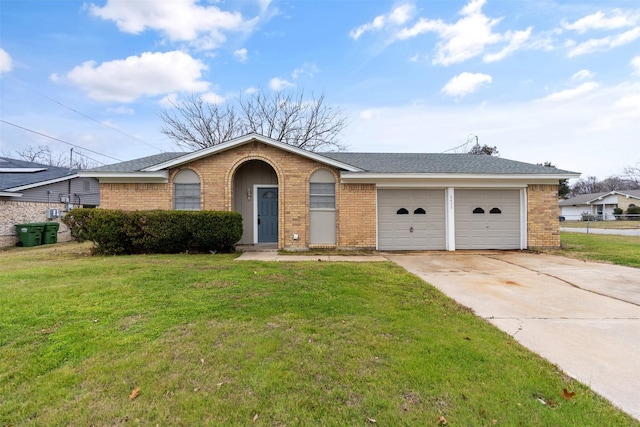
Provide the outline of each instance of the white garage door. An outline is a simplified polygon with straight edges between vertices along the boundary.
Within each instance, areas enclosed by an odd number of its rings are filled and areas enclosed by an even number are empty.
[[[445,250],[445,195],[444,190],[407,189],[403,190],[380,189],[378,193],[378,249],[383,250]]]
[[[455,190],[455,249],[520,249],[520,190]]]

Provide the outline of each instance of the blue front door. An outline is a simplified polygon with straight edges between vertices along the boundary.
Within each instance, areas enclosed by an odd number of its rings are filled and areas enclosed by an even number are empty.
[[[258,188],[258,215],[257,219],[258,227],[258,242],[278,242],[278,188],[274,187],[275,188]]]

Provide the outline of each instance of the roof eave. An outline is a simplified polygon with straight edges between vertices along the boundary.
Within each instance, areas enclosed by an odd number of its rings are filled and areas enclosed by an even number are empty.
[[[4,191],[0,191],[0,197],[15,197],[19,198],[23,196],[22,195],[21,193],[10,192]]]
[[[9,188],[4,190],[12,192],[17,191],[21,191],[33,188],[41,187],[42,186],[56,183],[72,179],[78,178],[79,176],[76,172],[76,174],[69,175],[53,179],[23,185]]]
[[[177,158],[148,167],[141,170],[143,172],[153,172],[171,168],[217,153],[222,152],[255,140],[270,146],[320,162],[334,167],[352,172],[358,172],[363,170],[353,166],[327,157],[320,154],[312,152],[269,138],[256,134],[250,134],[217,145],[194,152],[186,154]]]
[[[581,174],[483,174],[451,173],[369,173],[365,172],[361,173],[341,172],[341,180],[346,183],[351,182],[374,181],[380,179],[391,179],[395,180],[420,179],[424,180],[437,179],[463,180],[467,179],[500,180],[552,181],[563,179],[576,178]]]
[[[83,171],[79,172],[79,177],[93,178],[98,179],[100,183],[168,183],[168,171],[164,170],[165,171],[147,172],[119,172],[93,171]]]

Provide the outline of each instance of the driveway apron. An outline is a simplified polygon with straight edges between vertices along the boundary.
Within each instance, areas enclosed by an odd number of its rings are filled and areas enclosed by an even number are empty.
[[[512,336],[523,345],[555,364],[569,375],[586,384],[620,408],[640,420],[640,269],[576,260],[558,256],[514,252],[456,253],[435,252],[415,254],[384,254],[387,258],[433,285],[447,295]]]

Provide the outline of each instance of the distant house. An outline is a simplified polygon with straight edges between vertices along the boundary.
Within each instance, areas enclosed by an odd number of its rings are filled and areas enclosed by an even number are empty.
[[[237,211],[243,216],[243,235],[239,243],[247,245],[271,245],[280,249],[301,250],[315,248],[368,248],[388,250],[526,249],[532,247],[556,247],[560,246],[558,214],[558,180],[579,177],[577,173],[485,155],[417,153],[321,153],[311,152],[256,134],[250,134],[216,146],[189,153],[165,153],[80,172],[82,176],[100,180],[102,208],[133,210],[159,209]]]
[[[0,247],[12,246],[19,242],[15,232],[15,224],[52,221],[59,221],[61,215],[75,207],[97,207],[100,203],[100,192],[98,180],[92,178],[79,176],[76,170],[51,166],[8,158],[0,157]],[[61,224],[58,237],[58,241],[70,240],[71,236],[66,226]]]
[[[620,191],[614,191],[579,195],[572,198],[560,201],[561,216],[564,216],[566,220],[580,220],[588,215],[599,220],[615,220],[614,211],[615,208],[620,208],[625,211],[632,206],[640,206],[640,190],[622,190]]]

